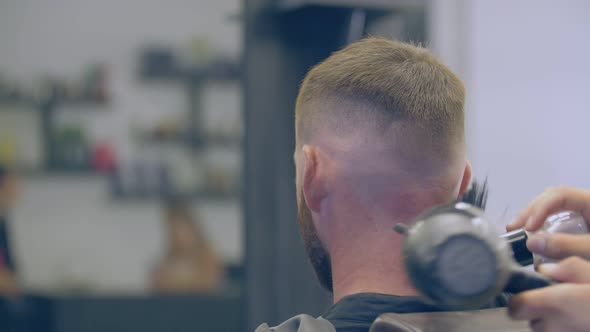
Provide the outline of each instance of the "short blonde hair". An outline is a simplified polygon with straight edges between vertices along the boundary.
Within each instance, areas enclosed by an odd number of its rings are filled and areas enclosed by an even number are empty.
[[[354,115],[344,108],[332,107],[314,107],[318,103],[328,100],[334,100],[369,106],[357,111],[378,115],[381,122],[391,123],[403,121],[414,132],[424,133],[433,142],[449,145],[453,142],[464,142],[464,110],[465,90],[462,82],[451,70],[437,60],[429,50],[411,44],[379,38],[366,38],[354,43],[335,53],[311,69],[306,76],[300,88],[297,99],[295,117],[297,135],[304,140],[311,133],[324,127],[326,123],[318,123],[318,112],[324,113],[328,119],[335,118],[339,121],[352,115],[358,119],[358,114]]]

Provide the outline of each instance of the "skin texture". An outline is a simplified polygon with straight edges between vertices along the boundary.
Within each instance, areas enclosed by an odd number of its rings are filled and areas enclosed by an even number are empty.
[[[356,139],[356,132],[350,132],[351,139],[336,135],[327,130],[298,147],[295,152],[297,179],[299,221],[308,254],[317,276],[323,286],[333,291],[334,302],[348,295],[364,292],[370,292],[397,295],[417,295],[416,291],[407,278],[401,253],[403,238],[391,229],[398,222],[409,223],[422,211],[434,205],[453,201],[466,190],[470,177],[470,167],[461,148],[452,162],[444,168],[439,169],[435,176],[424,172],[421,167],[413,168],[399,161],[401,157],[389,143],[378,142],[365,132],[365,139]],[[419,169],[419,173],[413,173],[413,169]]]
[[[565,259],[556,264],[544,264],[539,267],[539,271],[549,277],[562,283],[541,289],[524,292],[513,297],[509,305],[509,313],[512,318],[520,320],[529,320],[533,331],[590,331],[590,325],[590,272],[590,235],[574,235],[541,233],[531,237],[527,243],[527,247],[532,251],[550,258],[559,259]],[[590,221],[590,191],[567,187],[553,187],[547,189],[531,202],[506,229],[511,230],[522,227],[530,231],[537,231],[542,227],[545,219],[551,214],[565,210],[573,210],[581,213],[586,221]]]
[[[578,257],[570,257],[557,264],[546,264],[539,267],[540,272],[563,283],[545,288],[524,292],[512,298],[509,307],[509,313],[512,318],[518,320],[529,320],[533,331],[557,332],[566,331],[588,331],[590,327],[590,316],[588,311],[590,307],[590,263]]]
[[[400,295],[415,295],[416,291],[407,279],[401,254],[403,238],[391,229],[397,223],[410,224],[420,212],[435,205],[454,201],[466,188],[470,180],[470,166],[465,157],[464,128],[465,89],[460,79],[427,49],[398,41],[370,37],[359,40],[334,53],[309,71],[301,84],[295,107],[296,145],[295,149],[296,177],[300,228],[310,260],[322,285],[333,293],[335,302],[347,295],[366,292]]]
[[[507,226],[507,230],[512,230],[523,227],[529,231],[535,231],[541,228],[546,218],[553,213],[563,210],[573,210],[581,213],[585,220],[590,220],[590,191],[568,187],[560,186],[562,187],[552,187],[548,188],[531,202],[518,216],[514,221]]]

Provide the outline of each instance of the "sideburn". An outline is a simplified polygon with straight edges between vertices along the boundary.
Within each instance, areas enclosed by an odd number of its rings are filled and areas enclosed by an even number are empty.
[[[313,223],[311,211],[305,201],[302,190],[299,195],[298,206],[298,214],[297,218],[300,229],[300,234],[304,242],[304,245],[310,262],[314,270],[316,276],[322,287],[328,291],[333,292],[332,278],[331,263],[329,255],[318,236],[315,227]]]

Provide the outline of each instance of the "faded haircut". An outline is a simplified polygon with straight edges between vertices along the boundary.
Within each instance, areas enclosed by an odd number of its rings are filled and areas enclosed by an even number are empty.
[[[444,174],[445,166],[451,166],[458,146],[464,147],[464,106],[465,92],[461,80],[436,59],[427,49],[409,44],[378,38],[367,38],[345,47],[311,69],[302,83],[297,100],[295,121],[298,144],[312,143],[314,134],[324,132],[354,140],[358,138],[379,144],[391,142],[395,158],[413,174],[423,175]],[[323,287],[332,291],[331,257],[319,237],[313,224],[311,212],[303,197],[302,188],[298,188],[298,221],[307,254],[318,279]]]
[[[430,51],[422,47],[397,41],[371,37],[358,41],[336,52],[310,70],[301,85],[296,104],[296,129],[298,137],[304,141],[317,131],[329,127],[342,127],[342,122],[350,121],[355,128],[371,119],[385,131],[394,124],[400,124],[414,135],[419,136],[420,148],[427,144],[427,150],[441,151],[441,147],[447,147],[464,141],[464,109],[465,91],[461,80],[448,68],[437,60]],[[334,102],[353,106],[351,107],[332,107]],[[321,104],[332,101],[331,107],[317,107]]]

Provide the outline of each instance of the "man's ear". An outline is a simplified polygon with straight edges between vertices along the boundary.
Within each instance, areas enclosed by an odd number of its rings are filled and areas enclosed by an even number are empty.
[[[458,196],[459,198],[463,196],[463,195],[468,189],[471,182],[472,174],[472,169],[469,160],[467,160],[466,163],[463,173],[463,175],[460,186]]]
[[[323,155],[315,148],[305,144],[302,148],[303,156],[303,184],[302,182],[304,198],[311,211],[319,213],[321,202],[327,194],[326,171],[326,161]]]

